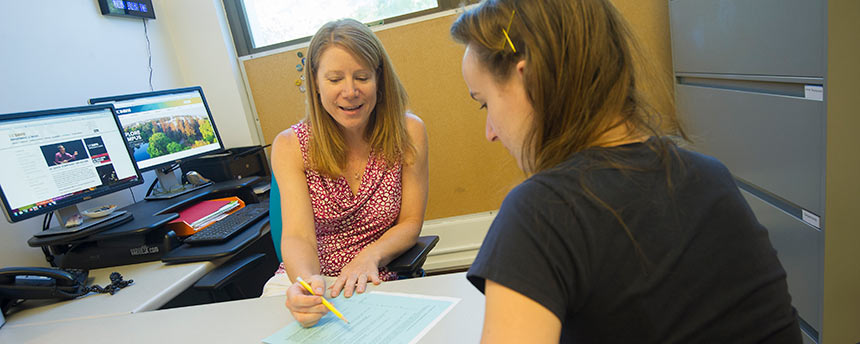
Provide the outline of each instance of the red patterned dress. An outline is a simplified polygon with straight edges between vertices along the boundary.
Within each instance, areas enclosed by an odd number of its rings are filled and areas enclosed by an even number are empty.
[[[305,173],[313,212],[321,274],[327,276],[338,276],[344,266],[348,263],[364,248],[381,237],[394,223],[400,212],[402,193],[401,173],[402,165],[398,162],[390,168],[386,170],[385,161],[372,151],[363,174],[358,192],[354,195],[344,176],[333,179],[306,168]],[[308,153],[308,143],[311,133],[308,123],[301,122],[291,127],[298,137],[305,167],[309,166]],[[386,281],[396,279],[397,274],[381,268],[379,274],[379,278]],[[286,273],[282,262],[276,274]]]

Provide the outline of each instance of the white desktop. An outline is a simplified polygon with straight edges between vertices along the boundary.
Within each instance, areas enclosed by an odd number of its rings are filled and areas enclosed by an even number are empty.
[[[0,332],[0,343],[69,343],[69,338],[78,339],[73,342],[98,343],[165,343],[261,343],[263,339],[277,332],[294,321],[284,303],[284,295],[258,298],[120,315],[26,324],[7,324]],[[425,334],[417,343],[479,343],[484,315],[484,296],[467,281],[464,273],[442,275],[385,282],[377,286],[370,286],[367,291],[383,291],[458,298],[461,300]]]

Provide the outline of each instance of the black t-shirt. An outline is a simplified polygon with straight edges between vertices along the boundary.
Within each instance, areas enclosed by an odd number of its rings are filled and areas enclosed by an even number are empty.
[[[652,139],[647,142],[611,148],[595,148],[578,153],[555,168],[533,175],[507,195],[467,277],[483,293],[485,279],[492,280],[534,300],[555,314],[562,322],[561,342],[597,343],[801,343],[800,331],[787,289],[786,275],[769,240],[766,229],[760,224],[739,192],[729,171],[716,159],[678,148],[670,156],[668,170],[651,147],[659,141]],[[612,167],[619,161],[629,168]]]

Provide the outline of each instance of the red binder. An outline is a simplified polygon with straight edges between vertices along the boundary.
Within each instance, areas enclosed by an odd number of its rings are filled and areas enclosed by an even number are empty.
[[[186,207],[179,211],[179,217],[166,225],[171,229],[179,236],[187,236],[193,234],[202,229],[211,225],[211,223],[197,228],[191,226],[192,223],[215,212],[232,201],[238,201],[239,205],[225,213],[230,214],[245,206],[243,201],[237,197],[228,197],[226,198],[214,199],[199,202],[193,205]]]

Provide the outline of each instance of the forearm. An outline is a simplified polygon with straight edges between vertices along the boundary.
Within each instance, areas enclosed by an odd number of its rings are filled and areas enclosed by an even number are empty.
[[[299,276],[306,278],[312,275],[320,274],[320,266],[315,238],[312,240],[299,236],[293,236],[285,234],[282,238],[281,249],[284,265],[288,275],[293,281]]]

